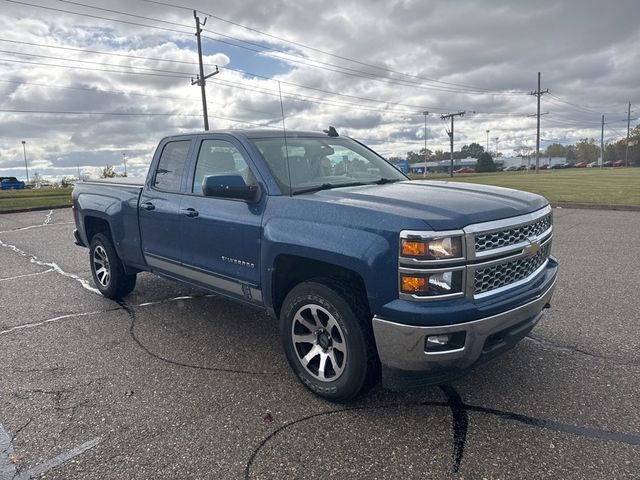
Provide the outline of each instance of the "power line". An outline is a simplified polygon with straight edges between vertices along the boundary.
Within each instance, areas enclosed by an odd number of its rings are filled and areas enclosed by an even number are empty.
[[[455,86],[466,89],[490,92],[491,90],[486,88],[450,82],[443,81],[417,75],[409,74],[377,65],[372,64],[351,58],[339,55],[304,44],[262,31],[203,11],[204,14],[221,21],[274,39],[314,51],[329,56],[364,66],[395,74],[417,79],[424,81],[446,85]],[[157,4],[185,10],[190,10],[191,8],[153,0],[142,0],[146,2]],[[519,92],[515,91],[510,93],[528,93],[526,92]]]
[[[220,38],[204,37],[208,39],[235,47],[259,53],[266,51],[271,51],[289,56],[301,58],[305,61],[297,60],[275,56],[275,58],[312,67],[358,77],[387,84],[396,84],[410,87],[464,94],[489,95],[521,95],[521,92],[496,92],[464,90],[451,88],[428,86],[415,82],[411,82],[386,78],[380,78],[371,73],[336,65],[330,63],[298,56],[294,54],[241,39],[214,31],[205,29],[204,31],[239,42],[258,47],[257,49],[219,39]],[[5,0],[7,2],[66,13],[91,18],[98,19],[163,30],[175,33],[189,34],[189,32],[153,25],[149,25],[118,19],[44,6],[16,0]],[[58,0],[74,5],[150,21],[188,28],[190,26],[174,22],[129,13],[65,0]],[[310,61],[323,65],[322,67],[308,63]],[[331,69],[326,67],[335,67],[342,70]]]
[[[67,115],[91,115],[112,116],[140,116],[163,117],[201,117],[201,114],[183,114],[159,112],[97,112],[75,111],[62,111],[40,110],[12,109],[0,109],[0,113],[40,114]],[[260,124],[232,118],[219,116],[215,116],[211,115],[212,117],[223,120],[259,127],[267,127],[273,123],[273,121],[266,124]]]
[[[104,71],[116,73],[126,73],[164,77],[175,78],[188,78],[189,72],[156,69],[152,69],[144,67],[115,65],[107,63],[85,60],[69,59],[62,57],[51,56],[0,50],[2,52],[25,56],[35,57],[92,64],[118,68],[137,69],[149,70],[153,72],[165,72],[166,74],[145,73],[132,71],[111,70],[97,69],[65,65],[8,59],[0,59],[0,61],[50,66],[55,66],[63,68],[69,68],[96,71]],[[419,109],[421,107],[416,105],[404,104],[397,102],[387,102],[369,98],[337,93],[328,90],[309,87],[302,87],[332,95],[366,101],[391,105],[404,106],[411,108]],[[238,85],[238,82],[225,81],[225,83]],[[294,86],[298,85],[290,82],[282,82]],[[413,112],[403,111],[401,113],[411,114]],[[352,106],[354,104],[343,104],[343,106],[347,105]],[[431,108],[440,109],[437,106]],[[319,102],[324,103],[328,104],[328,102]],[[266,91],[270,90],[262,88]]]
[[[212,30],[204,29],[202,30],[210,33],[239,42],[240,42],[260,48],[259,52],[265,51],[270,51],[301,59],[306,62],[311,61],[316,63],[325,67],[336,67],[346,71],[338,73],[348,74],[347,72],[363,75],[372,80],[380,81],[391,82],[391,79],[383,79],[377,78],[374,74],[318,60],[308,58],[285,51],[228,35]],[[111,9],[86,4],[69,0],[59,0],[61,2],[92,9],[129,16],[136,18],[160,22],[176,26],[187,27],[186,25],[175,22],[152,18]],[[482,94],[525,93],[527,92],[490,92],[488,89],[457,85],[465,90],[446,88],[441,91],[460,92],[465,92]],[[400,84],[408,86],[420,86],[420,82],[412,82],[402,81]],[[424,81],[454,85],[449,82],[442,82],[431,79],[422,79]],[[221,18],[202,11],[206,15],[217,19]],[[230,44],[240,48],[246,48],[240,45]],[[435,87],[426,87],[424,88],[437,89],[442,89]],[[302,63],[310,66],[319,67],[306,63]],[[390,70],[390,72],[404,74]],[[221,41],[218,39],[211,39],[215,41]],[[253,48],[248,50],[256,51]]]
[[[141,70],[152,72],[165,73],[188,76],[193,74],[189,72],[176,71],[172,70],[157,69],[145,67],[122,65],[115,65],[106,63],[87,60],[81,60],[62,57],[44,55],[38,54],[18,52],[14,51],[0,50],[0,53],[5,53],[9,54],[48,59],[59,60],[105,66],[120,68],[125,68]]]
[[[116,53],[101,51],[57,46],[42,44],[31,42],[24,42],[0,38],[0,41],[22,44],[47,48],[70,50],[85,53],[91,53],[105,55],[109,55],[134,59],[170,62],[175,62],[174,60],[160,59],[158,58]],[[145,68],[143,67],[134,67],[109,64],[102,62],[93,62],[86,60],[78,60],[61,57],[48,56],[12,51],[3,51],[7,53],[20,55],[71,61],[111,66],[119,68]],[[356,97],[328,90],[315,88],[292,82],[284,81],[280,82],[290,86],[317,91],[328,94],[353,98],[380,103],[390,103],[381,100],[362,97]],[[269,77],[263,76],[255,73],[240,69],[228,67],[220,67],[220,68],[250,76],[267,80],[273,80]],[[393,105],[403,105],[418,110],[424,106],[395,103]],[[158,70],[159,71],[188,75],[191,74],[187,72],[181,72]],[[198,65],[198,62],[176,62],[192,65]],[[436,107],[427,107],[436,110],[445,110],[447,109]],[[203,64],[210,66],[217,66],[210,64]],[[411,112],[402,112],[406,114]]]
[[[115,90],[108,90],[84,87],[78,87],[57,85],[13,80],[0,80],[0,83],[4,83],[35,86],[46,88],[51,88],[72,90],[79,91],[85,91],[93,93],[106,94],[110,94],[126,96],[137,96],[158,99],[176,100],[192,102],[196,102],[197,100],[191,98],[174,96],[158,95],[153,95],[140,93]],[[238,107],[239,109],[251,112],[260,113],[266,115],[273,115],[273,113],[261,110],[253,109],[245,107]],[[215,104],[228,107],[228,104],[219,102],[208,102]]]

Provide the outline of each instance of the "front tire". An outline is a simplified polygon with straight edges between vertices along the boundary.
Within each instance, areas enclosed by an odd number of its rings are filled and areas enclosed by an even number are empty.
[[[102,233],[98,233],[92,237],[89,251],[91,271],[95,286],[105,297],[116,300],[128,295],[135,287],[136,281],[136,274],[129,275],[125,272],[123,264],[117,254],[110,238]]]
[[[284,350],[289,363],[301,382],[312,391],[318,395],[334,402],[343,402],[353,399],[377,378],[377,359],[371,327],[371,319],[361,301],[340,283],[329,280],[305,282],[293,288],[284,301],[280,317],[280,327]]]

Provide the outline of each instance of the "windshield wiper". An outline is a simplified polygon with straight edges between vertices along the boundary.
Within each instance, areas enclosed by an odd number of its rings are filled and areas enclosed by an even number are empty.
[[[399,179],[379,178],[381,179],[375,181],[369,182],[360,182],[338,183],[325,183],[311,187],[305,188],[292,192],[292,195],[294,195],[311,192],[336,188],[370,185],[377,184],[379,185],[397,182],[401,180]]]
[[[400,179],[394,179],[384,178],[384,177],[372,183],[380,185],[386,184],[388,183],[392,183],[400,181]]]
[[[370,184],[363,182],[351,182],[347,183],[325,183],[311,187],[305,188],[291,192],[293,196],[294,195],[311,192],[336,188],[349,187],[356,186],[360,186]]]

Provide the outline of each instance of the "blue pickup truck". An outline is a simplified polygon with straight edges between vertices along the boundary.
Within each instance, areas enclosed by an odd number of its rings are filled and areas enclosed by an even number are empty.
[[[0,177],[0,189],[2,190],[25,189],[25,184],[23,181],[19,181],[16,177]]]
[[[137,272],[146,271],[201,287],[265,311],[279,321],[283,347],[291,367],[303,384],[317,394],[332,401],[347,401],[378,382],[395,389],[445,382],[512,347],[536,325],[549,303],[555,286],[558,264],[551,254],[553,227],[551,207],[542,196],[508,189],[450,182],[412,181],[366,146],[331,129],[326,134],[264,130],[207,132],[172,136],[160,141],[145,180],[120,179],[78,183],[73,192],[76,244],[87,247],[95,286],[108,298],[118,299],[134,290]]]

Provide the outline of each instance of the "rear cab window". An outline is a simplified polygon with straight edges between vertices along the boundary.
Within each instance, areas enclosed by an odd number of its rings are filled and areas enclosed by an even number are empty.
[[[152,187],[158,190],[170,192],[180,192],[184,172],[191,143],[191,140],[179,140],[167,142],[163,148],[153,180]]]

